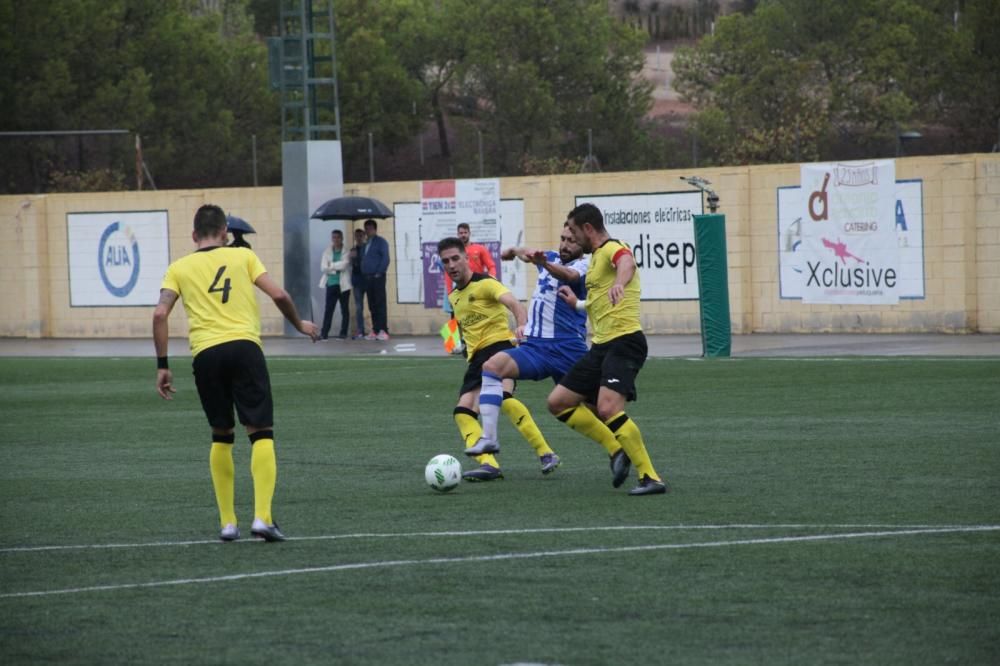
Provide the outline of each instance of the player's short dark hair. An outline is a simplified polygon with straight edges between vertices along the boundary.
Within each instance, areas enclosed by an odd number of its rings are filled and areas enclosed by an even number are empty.
[[[201,239],[217,236],[228,228],[228,225],[225,213],[219,206],[211,204],[207,204],[202,206],[198,209],[194,218],[194,231],[196,236]]]
[[[605,231],[605,227],[602,213],[595,205],[588,203],[584,203],[572,209],[568,215],[568,220],[572,220],[578,226],[582,228],[584,224],[590,224],[596,232],[601,232]]]
[[[457,225],[457,229],[462,230],[462,229],[466,230],[470,230],[470,226],[468,223],[462,222]]]
[[[437,248],[438,254],[439,254],[448,249],[454,248],[460,251],[464,256],[466,253],[466,249],[464,243],[458,237],[446,237],[438,242]]]

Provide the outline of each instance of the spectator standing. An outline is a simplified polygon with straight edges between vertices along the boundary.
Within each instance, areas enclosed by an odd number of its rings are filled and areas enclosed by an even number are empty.
[[[377,234],[377,222],[373,219],[365,220],[364,229],[367,239],[363,248],[362,259],[362,272],[366,284],[365,288],[372,321],[372,329],[365,339],[385,341],[389,340],[387,317],[386,274],[390,262],[388,242]]]
[[[366,237],[364,229],[354,229],[354,245],[350,251],[351,271],[354,300],[356,328],[353,339],[357,340],[365,338],[364,302],[366,287],[365,279],[362,270],[362,259]]]
[[[344,251],[343,234],[341,230],[332,230],[331,235],[331,243],[324,251],[321,258],[321,279],[318,286],[325,289],[325,305],[324,316],[320,336],[321,340],[327,340],[332,321],[333,314],[338,303],[341,309],[341,324],[338,339],[346,339],[349,325],[349,312],[348,308],[352,284],[351,279],[351,263],[348,253]]]

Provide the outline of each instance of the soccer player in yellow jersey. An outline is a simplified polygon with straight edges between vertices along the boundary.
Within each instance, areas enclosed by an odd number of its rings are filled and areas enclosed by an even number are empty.
[[[170,264],[161,286],[160,299],[153,316],[153,332],[157,361],[156,391],[169,401],[174,390],[168,362],[168,318],[179,296],[182,300],[189,320],[189,339],[198,394],[212,431],[210,468],[222,526],[220,540],[233,541],[240,537],[234,506],[234,406],[251,442],[251,469],[254,488],[255,516],[250,533],[271,542],[286,540],[270,512],[276,480],[276,463],[273,438],[273,406],[269,378],[260,338],[260,315],[254,291],[255,286],[269,296],[295,329],[314,340],[319,336],[315,324],[301,319],[289,294],[271,278],[257,256],[247,247],[226,247],[227,226],[225,213],[218,206],[204,205],[196,212],[192,237],[198,250]]]
[[[549,395],[548,406],[551,413],[574,429],[592,437],[608,428],[624,449],[611,458],[614,487],[619,487],[627,477],[630,465],[636,466],[640,484],[628,492],[631,496],[667,493],[667,485],[654,469],[638,428],[624,411],[626,401],[636,399],[635,379],[647,356],[647,344],[639,320],[640,283],[635,261],[630,250],[608,234],[600,210],[592,204],[583,204],[570,211],[568,219],[569,228],[584,251],[593,253],[586,277],[587,299],[581,302],[569,288],[560,287],[560,296],[571,306],[586,310],[592,328],[592,347],[559,382]],[[587,407],[587,403],[596,405],[597,416]]]
[[[454,418],[466,447],[471,448],[478,443],[483,433],[478,418],[483,364],[496,353],[514,348],[513,339],[523,340],[527,316],[526,310],[503,284],[487,274],[474,273],[471,268],[463,241],[456,237],[442,239],[438,244],[438,253],[444,268],[456,287],[448,296],[465,341],[468,365],[459,394],[459,400],[454,412]],[[540,458],[552,453],[527,408],[513,396],[514,383],[513,379],[504,379],[502,396],[491,396],[485,399],[495,400],[495,406],[501,409],[533,447]],[[481,466],[463,473],[463,479],[470,481],[489,481],[503,477],[494,453],[483,453],[474,456]],[[508,326],[507,311],[512,313],[516,320],[516,329],[513,333]]]

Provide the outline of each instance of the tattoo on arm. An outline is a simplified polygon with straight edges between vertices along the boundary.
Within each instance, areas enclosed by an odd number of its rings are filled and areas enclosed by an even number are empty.
[[[160,289],[160,296],[158,304],[168,308],[172,308],[178,298],[178,294],[168,289]]]

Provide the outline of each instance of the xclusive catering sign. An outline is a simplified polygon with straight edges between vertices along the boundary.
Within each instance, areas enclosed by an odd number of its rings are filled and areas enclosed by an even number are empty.
[[[896,194],[895,165],[891,159],[882,161],[827,164],[805,164],[801,166],[800,216],[801,222],[802,298],[805,303],[859,304],[896,304],[900,295],[900,256],[895,226]]]

